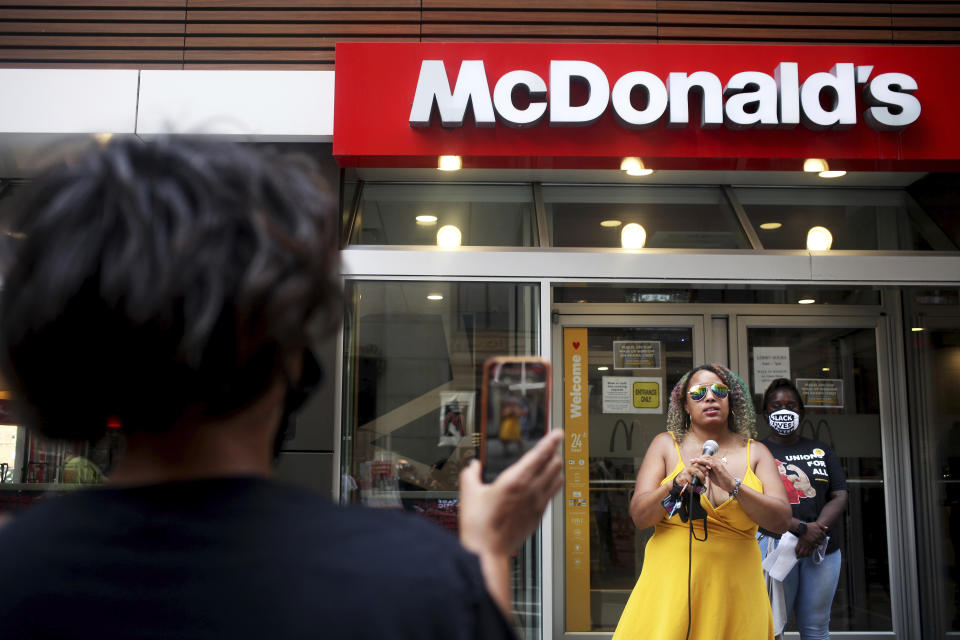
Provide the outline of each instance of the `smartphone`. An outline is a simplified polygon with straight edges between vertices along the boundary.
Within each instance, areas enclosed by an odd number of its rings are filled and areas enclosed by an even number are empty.
[[[498,356],[488,360],[484,363],[481,400],[481,431],[479,456],[482,466],[484,482],[491,482],[504,470],[516,461],[545,435],[549,429],[550,411],[551,365],[546,359],[530,356]]]

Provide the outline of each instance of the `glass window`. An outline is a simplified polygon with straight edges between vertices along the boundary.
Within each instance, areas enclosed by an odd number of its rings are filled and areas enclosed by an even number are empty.
[[[824,227],[833,239],[827,248],[835,250],[909,250],[956,249],[943,233],[919,209],[904,190],[831,189],[801,188],[794,189],[754,188],[735,188],[735,195],[742,205],[764,248],[778,250],[804,250],[808,248],[808,234],[813,227]]]
[[[462,246],[534,246],[538,245],[532,185],[474,184],[406,184],[364,183],[356,221],[349,243],[356,245],[438,245],[438,231],[446,227],[456,227]]]
[[[455,531],[457,524],[458,476],[464,465],[475,457],[480,415],[480,387],[483,363],[494,355],[537,355],[540,343],[539,284],[464,282],[386,282],[356,281],[348,283],[349,307],[345,324],[341,499],[345,502],[361,502],[370,506],[411,510]],[[514,559],[514,600],[524,637],[538,637],[540,628],[539,594],[540,576],[538,542],[536,535]]]
[[[630,187],[609,185],[595,186],[580,185],[558,186],[545,185],[542,189],[548,229],[554,247],[623,247],[623,236],[633,233],[644,238],[632,248],[749,249],[750,245],[721,189],[717,187],[670,187],[656,186]],[[642,228],[642,232],[636,230],[636,224]]]
[[[915,522],[917,527],[916,549],[919,572],[919,588],[923,637],[936,638],[956,637],[960,631],[960,485],[960,395],[956,390],[956,382],[960,377],[960,290],[954,289],[907,290],[905,294],[906,343],[910,408],[910,445],[913,464]]]

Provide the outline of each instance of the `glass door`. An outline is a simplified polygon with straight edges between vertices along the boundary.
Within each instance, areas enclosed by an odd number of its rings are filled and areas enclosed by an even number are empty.
[[[924,639],[960,638],[960,489],[960,395],[954,390],[960,375],[960,316],[957,291],[917,290],[907,294],[906,315],[908,319],[906,354],[911,403],[910,430],[915,499],[921,616]]]
[[[645,452],[653,437],[663,430],[670,389],[689,368],[705,360],[704,317],[694,316],[562,316],[554,347],[556,355],[555,396],[564,400],[555,404],[555,424],[562,424],[566,433],[565,451],[566,470],[563,508],[554,511],[555,554],[555,630],[568,637],[585,632],[612,632],[642,567],[644,546],[652,530],[638,532],[631,521],[628,507],[636,475]]]
[[[896,531],[896,519],[887,505],[897,484],[890,479],[900,472],[885,465],[884,447],[891,436],[882,428],[884,415],[891,415],[890,395],[884,391],[886,373],[878,346],[881,320],[877,317],[801,317],[739,316],[737,320],[737,350],[740,373],[750,386],[758,413],[762,410],[762,397],[767,386],[775,377],[792,379],[804,400],[806,415],[800,427],[801,436],[826,443],[840,457],[845,472],[849,501],[841,525],[833,528],[831,536],[840,536],[842,565],[837,591],[832,606],[830,628],[835,637],[843,637],[844,632],[873,632],[872,637],[892,635],[896,628],[891,597],[891,545],[887,531]],[[758,420],[759,438],[764,439],[771,429]],[[787,631],[796,631],[795,621],[789,621]]]

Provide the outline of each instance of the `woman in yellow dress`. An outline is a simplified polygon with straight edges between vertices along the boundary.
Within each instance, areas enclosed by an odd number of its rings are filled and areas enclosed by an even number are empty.
[[[761,567],[761,558],[755,535],[759,524],[769,531],[786,532],[792,515],[774,459],[765,446],[753,440],[756,420],[751,398],[740,377],[720,365],[703,365],[685,374],[672,391],[667,418],[667,431],[655,436],[640,467],[630,505],[631,518],[639,529],[656,528],[645,549],[642,572],[619,621],[613,640],[651,639],[660,640],[773,640],[771,611]],[[698,500],[705,513],[706,537],[704,541],[704,520],[693,520],[695,539],[691,540],[690,526],[671,505],[677,494],[682,502],[694,488],[689,484],[695,476],[703,486]],[[702,445],[709,439],[719,444],[716,454],[704,455]]]

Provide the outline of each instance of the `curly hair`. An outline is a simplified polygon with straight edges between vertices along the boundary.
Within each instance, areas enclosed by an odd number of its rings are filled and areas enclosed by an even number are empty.
[[[49,437],[93,440],[104,432],[108,420],[120,419],[126,431],[165,431],[189,411],[204,416],[222,416],[248,405],[268,389],[277,374],[285,373],[286,357],[330,332],[342,317],[336,200],[309,159],[259,151],[252,147],[195,138],[119,139],[44,174],[27,187],[6,226],[4,284],[0,306],[0,367],[10,383],[21,420]]]
[[[767,388],[764,394],[761,407],[761,411],[765,416],[768,412],[767,408],[772,397],[776,391],[784,389],[793,393],[797,400],[799,419],[802,421],[805,415],[805,407],[801,395],[796,387],[789,379],[783,378],[779,378],[772,381]]]
[[[689,416],[685,409],[685,401],[690,380],[697,371],[706,370],[715,374],[730,388],[729,401],[730,410],[728,420],[728,426],[731,431],[738,434],[745,439],[756,437],[756,418],[752,398],[743,380],[736,374],[724,366],[716,364],[698,366],[684,374],[674,387],[671,393],[667,416],[667,430],[681,443],[690,428]]]

